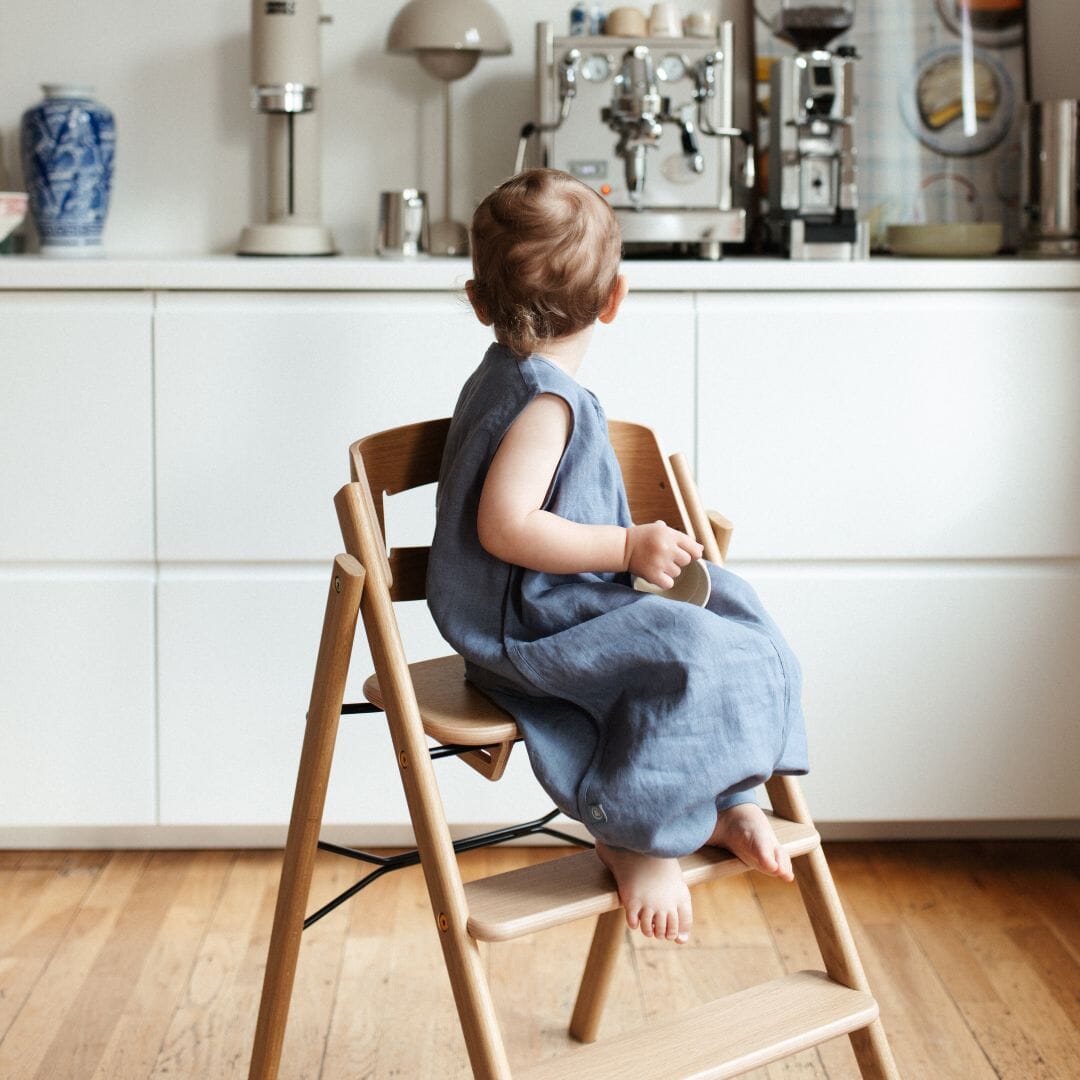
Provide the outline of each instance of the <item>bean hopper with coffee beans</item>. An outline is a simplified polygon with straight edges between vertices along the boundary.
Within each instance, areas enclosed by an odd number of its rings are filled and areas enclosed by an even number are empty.
[[[854,0],[831,3],[784,0],[772,24],[775,36],[794,46],[796,53],[782,56],[773,66],[771,80],[769,169],[769,220],[773,238],[784,254],[793,259],[855,259],[869,256],[868,229],[857,218],[858,207],[853,119],[855,48],[843,44],[831,52],[830,45],[854,24]]]

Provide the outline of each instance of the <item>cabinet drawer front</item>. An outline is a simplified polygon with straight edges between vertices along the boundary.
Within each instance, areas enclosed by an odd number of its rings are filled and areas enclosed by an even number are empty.
[[[100,295],[56,297],[31,293],[0,305],[0,505],[4,508],[0,528],[0,560],[140,560],[153,558],[151,299]]]
[[[804,781],[808,802],[819,821],[886,821],[1080,818],[1080,789],[1075,780],[1080,755],[1080,665],[1080,566],[1061,563],[1041,566],[1004,565],[795,568],[750,566],[745,571],[802,662],[811,771]]]
[[[283,824],[289,819],[330,573],[330,560],[324,569],[288,569],[228,575],[164,571],[159,591],[161,821],[162,825]],[[342,717],[327,799],[325,821],[330,824],[406,825],[409,819],[384,715],[377,713]],[[523,746],[514,753],[506,777],[495,786],[479,780],[473,771],[452,760],[439,765],[439,781],[448,815],[454,822],[503,823],[542,813],[551,806],[531,774]],[[422,603],[398,604],[398,617],[411,661],[449,654]],[[373,669],[361,629],[352,658],[346,696],[347,701],[363,701],[362,684]]]
[[[156,315],[158,516],[159,553],[162,559],[321,559],[337,551],[341,543],[330,497],[348,478],[347,446],[363,434],[452,413],[461,385],[479,362],[492,338],[461,299],[444,294],[337,296],[196,296],[162,296]],[[692,432],[694,307],[690,297],[631,297],[616,326],[599,328],[581,378],[598,392],[609,415],[639,419],[659,427],[662,437],[683,449]]]
[[[58,571],[54,573],[0,573],[0,826],[150,825],[155,822],[154,584],[150,574],[131,570],[124,575],[92,577],[84,573]]]
[[[704,297],[700,300],[699,475],[705,499],[735,521],[737,555],[750,558],[1054,557],[1080,555],[1080,312],[1074,292],[1005,294],[777,294]]]

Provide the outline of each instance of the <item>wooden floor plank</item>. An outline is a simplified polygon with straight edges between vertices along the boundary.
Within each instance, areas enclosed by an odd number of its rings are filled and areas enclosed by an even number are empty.
[[[111,1080],[116,1077],[146,1077],[151,1074],[162,1044],[189,980],[194,962],[216,908],[236,853],[225,851],[171,852],[155,857],[155,863],[167,858],[183,872],[167,900],[168,904],[138,980],[114,1028],[93,1075],[93,1080]],[[159,879],[163,885],[169,879]]]
[[[94,1074],[114,1029],[125,1012],[176,892],[184,878],[187,859],[183,854],[169,852],[151,856],[126,900],[123,919],[116,922],[64,1017],[63,1021],[38,1070],[40,1080],[62,1076],[90,1077]]]
[[[13,1024],[38,980],[67,933],[71,922],[97,875],[96,869],[80,873],[50,869],[22,869],[0,871],[0,956],[0,1040]]]
[[[59,947],[54,952],[20,1012],[0,1043],[0,1076],[22,1080],[39,1075],[39,1066],[55,1044],[61,1057],[65,1048],[77,1050],[67,1042],[66,1023],[69,1012],[85,992],[98,960],[119,923],[126,921],[127,909],[149,857],[144,852],[116,852],[97,876],[68,924]],[[102,1028],[110,1029],[116,1018],[107,1012],[99,1012],[91,1019],[98,1039]],[[53,1079],[88,1075],[67,1071],[51,1074]],[[65,1069],[73,1065],[69,1056]]]
[[[275,902],[280,854],[275,852],[240,853],[229,869],[226,881],[195,959],[184,993],[164,1038],[150,1075],[155,1078],[208,1077],[223,1080],[246,1077],[256,1012],[259,976],[250,974],[252,939],[259,925],[269,925]],[[265,943],[262,952],[255,964],[265,964]]]
[[[281,1075],[299,1080],[315,1080],[320,1075],[341,974],[351,911],[340,907],[306,930],[302,937],[293,996],[294,1007],[291,1012],[281,1058]],[[309,911],[315,910],[354,884],[369,869],[359,862],[321,851],[316,858]],[[371,904],[371,895],[349,900],[350,904]],[[268,943],[271,924],[264,924],[261,936]],[[259,958],[259,971],[265,963],[265,950]],[[371,887],[378,889],[378,881]]]

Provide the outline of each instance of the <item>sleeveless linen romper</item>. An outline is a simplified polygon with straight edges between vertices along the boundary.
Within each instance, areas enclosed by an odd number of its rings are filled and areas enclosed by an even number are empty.
[[[450,428],[437,492],[437,517],[427,579],[428,604],[441,634],[466,660],[466,678],[514,717],[524,738],[535,775],[558,807],[608,845],[659,856],[681,856],[702,847],[715,826],[717,809],[752,799],[751,790],[775,772],[802,774],[808,769],[799,665],[749,584],[723,568],[710,565],[713,591],[706,609],[633,590],[628,573],[546,574],[506,563],[485,552],[477,537],[477,509],[487,471],[506,431],[531,399],[545,392],[563,397],[572,411],[572,430],[543,508],[584,524],[632,524],[620,469],[609,441],[605,416],[597,398],[554,364],[536,354],[523,360],[496,343],[462,389]]]

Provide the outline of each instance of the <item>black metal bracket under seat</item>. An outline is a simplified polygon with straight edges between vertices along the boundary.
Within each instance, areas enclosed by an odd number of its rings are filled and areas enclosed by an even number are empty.
[[[319,849],[367,863],[377,867],[355,884],[324,905],[304,920],[303,926],[305,930],[341,905],[384,874],[420,863],[419,852],[413,849],[391,856],[381,856],[320,840],[317,845]],[[541,817],[530,821],[462,838],[453,842],[454,852],[458,853],[495,845],[532,835],[546,835],[586,848],[595,847],[592,843],[547,825],[561,812],[556,808]],[[447,744],[429,747],[429,754],[433,760],[451,756],[456,756],[476,750],[476,746]],[[383,712],[380,708],[368,702],[342,704],[341,715]]]

